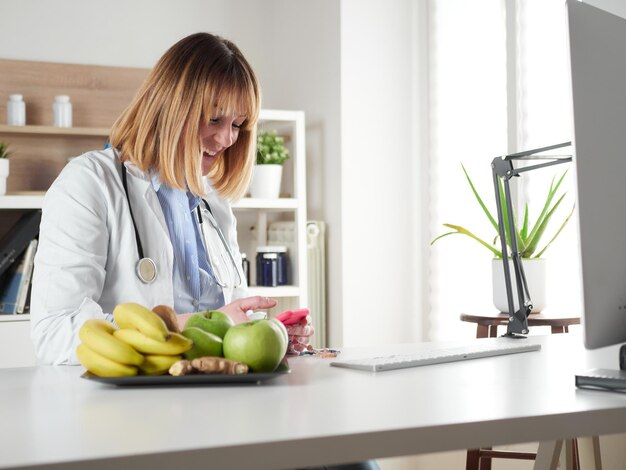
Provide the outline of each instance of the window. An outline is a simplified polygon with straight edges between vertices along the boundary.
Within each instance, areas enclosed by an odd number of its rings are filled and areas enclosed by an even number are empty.
[[[432,238],[445,232],[444,222],[462,225],[488,241],[493,241],[495,233],[474,198],[461,169],[463,163],[485,202],[495,216],[495,204],[490,163],[497,156],[571,140],[571,126],[565,28],[565,6],[562,0],[484,0],[478,3],[459,0],[429,0],[430,134],[429,216]],[[491,252],[468,237],[455,235],[438,241],[431,249],[429,264],[430,294],[429,339],[441,340],[474,335],[476,326],[459,322],[459,313],[496,312],[491,301]],[[579,292],[575,221],[571,219],[567,227],[548,251],[548,308],[569,313],[580,312],[580,300],[571,292]],[[568,164],[526,173],[519,181],[518,200],[529,202],[531,211],[540,210],[551,177],[568,169]],[[571,210],[573,202],[573,185],[571,174],[567,180],[569,199],[561,204],[563,212]]]

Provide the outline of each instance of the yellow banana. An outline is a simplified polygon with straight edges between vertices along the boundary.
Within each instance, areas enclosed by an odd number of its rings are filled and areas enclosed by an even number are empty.
[[[137,375],[138,371],[136,367],[123,364],[116,362],[105,357],[92,350],[86,345],[82,343],[78,345],[76,350],[77,356],[81,364],[89,371],[97,376],[106,377],[113,377],[132,376]]]
[[[166,341],[169,337],[169,332],[165,323],[161,317],[147,308],[135,303],[123,303],[116,306],[113,312],[114,319],[118,326],[123,329],[131,329],[138,330],[146,336],[157,341]]]
[[[144,360],[143,355],[138,352],[125,342],[113,336],[113,332],[117,329],[114,325],[107,321],[102,319],[90,319],[83,324],[79,331],[79,336],[82,342],[92,350],[101,355],[118,363],[130,365],[140,365]]]
[[[163,375],[167,373],[172,364],[181,359],[182,356],[178,355],[146,355],[144,363],[139,368],[141,374],[146,375]]]
[[[170,333],[170,338],[166,341],[158,341],[151,338],[134,329],[128,329],[122,328],[114,332],[114,336],[128,344],[138,351],[146,354],[167,355],[178,355],[188,350],[193,346],[193,342],[189,339],[178,333]]]

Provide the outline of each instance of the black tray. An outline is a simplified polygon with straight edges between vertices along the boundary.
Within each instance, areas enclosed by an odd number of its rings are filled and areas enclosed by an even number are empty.
[[[171,375],[149,376],[142,375],[126,377],[100,377],[86,371],[81,377],[82,378],[106,384],[118,386],[151,386],[155,385],[168,386],[201,385],[234,384],[259,384],[265,381],[277,378],[290,373],[290,369],[279,366],[278,371],[268,373],[228,374],[194,374],[176,377]]]

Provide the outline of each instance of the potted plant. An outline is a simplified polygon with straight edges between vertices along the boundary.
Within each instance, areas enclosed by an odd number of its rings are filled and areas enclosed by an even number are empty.
[[[278,135],[276,131],[260,131],[257,137],[257,141],[256,164],[254,168],[250,189],[251,196],[255,198],[278,198],[280,191],[280,186],[282,175],[282,164],[289,158],[289,154],[284,144],[284,138]]]
[[[531,223],[528,203],[524,204],[523,221],[521,225],[515,219],[516,239],[533,303],[533,312],[540,312],[545,306],[545,275],[546,271],[544,253],[557,238],[570,219],[574,210],[574,206],[546,243],[546,231],[556,211],[566,196],[565,192],[559,193],[559,189],[568,171],[566,171],[559,176],[555,175],[551,180],[542,209],[535,220]],[[499,311],[508,312],[508,303],[506,295],[503,267],[499,236],[497,216],[493,216],[481,198],[465,168],[461,165],[467,181],[476,200],[482,209],[490,224],[496,232],[491,244],[464,227],[448,223],[442,224],[452,230],[438,236],[431,241],[431,245],[446,236],[457,234],[468,236],[490,251],[493,256],[492,265],[493,298],[494,304]],[[507,245],[510,255],[511,249],[511,237],[508,221],[510,213],[505,200],[503,186],[500,181],[500,191],[503,203],[503,214],[506,231]],[[511,261],[509,261],[515,308],[519,308],[515,287],[515,274]]]
[[[6,194],[7,180],[9,173],[9,157],[12,153],[8,150],[8,146],[5,142],[0,142],[0,196]]]

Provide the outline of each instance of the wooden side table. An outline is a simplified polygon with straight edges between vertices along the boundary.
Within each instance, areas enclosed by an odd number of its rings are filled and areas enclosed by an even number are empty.
[[[490,447],[485,447],[478,449],[471,449],[467,450],[466,470],[491,470],[491,459],[496,458],[534,460],[537,454],[533,452],[514,452],[502,450],[495,450]],[[461,313],[460,320],[477,324],[476,338],[498,337],[497,328],[501,325],[508,325],[508,313],[496,313],[489,315],[474,315]],[[528,318],[528,327],[539,326],[551,326],[551,333],[569,333],[569,325],[580,325],[580,317],[554,314],[531,313]],[[580,470],[577,439],[567,440],[567,455],[572,461],[571,469]],[[594,456],[599,456],[599,441],[597,436],[594,436]],[[601,468],[601,464],[596,464],[597,469]]]
[[[497,330],[498,326],[508,324],[508,314],[502,313],[496,313],[489,315],[475,315],[462,313],[459,318],[463,321],[477,324],[476,338],[497,337]],[[580,324],[580,317],[555,314],[531,313],[528,318],[528,323],[529,327],[538,326],[551,326],[551,333],[565,333],[569,332],[569,326]]]

